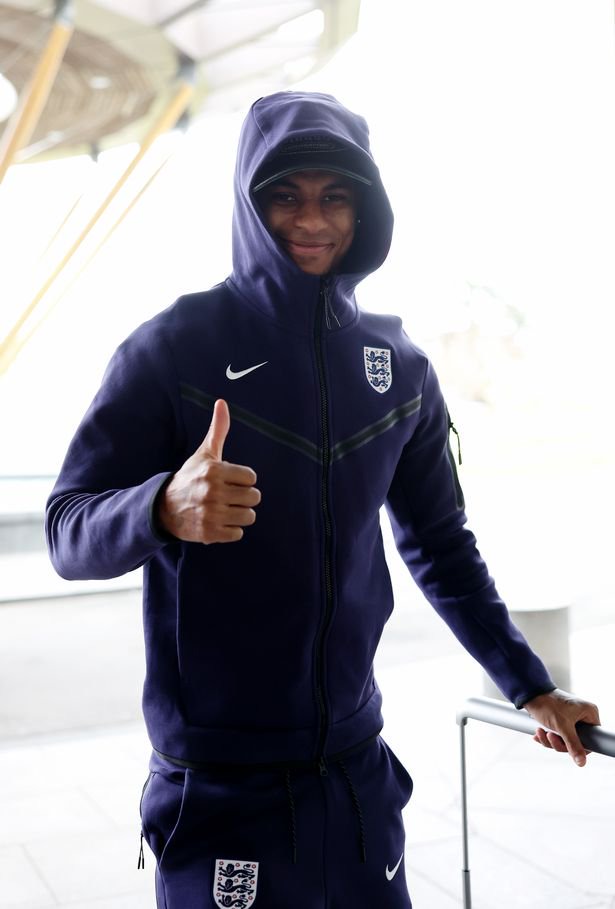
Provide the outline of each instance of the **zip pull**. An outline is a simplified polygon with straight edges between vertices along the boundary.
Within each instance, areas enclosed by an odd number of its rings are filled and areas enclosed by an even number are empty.
[[[329,774],[327,766],[325,760],[324,756],[321,756],[318,763],[319,771],[321,777],[327,777]]]
[[[323,296],[324,304],[324,309],[325,323],[328,330],[332,329],[331,315],[339,327],[341,327],[339,320],[331,305],[329,293],[328,282],[324,279],[321,283],[321,292]]]
[[[328,291],[327,286],[325,280],[321,284],[321,292],[323,300],[323,304],[325,321],[326,326],[328,330],[331,330],[331,324],[329,314],[329,306]]]
[[[141,831],[140,836],[140,849],[138,858],[138,862],[137,869],[144,869],[145,867],[144,859],[143,836],[143,831]]]
[[[327,293],[325,298],[326,302],[327,325],[330,330],[332,326],[330,318],[328,314],[330,314],[336,322],[338,327],[341,327],[341,324],[335,312],[332,307],[328,293]]]
[[[460,467],[462,464],[462,459],[460,443],[460,437],[459,433],[451,419],[449,414],[449,433],[452,431],[456,437],[457,442],[458,456],[458,463]]]

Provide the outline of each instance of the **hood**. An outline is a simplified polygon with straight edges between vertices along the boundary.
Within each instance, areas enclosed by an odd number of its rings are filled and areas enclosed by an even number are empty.
[[[280,92],[255,101],[246,118],[240,134],[234,184],[235,199],[233,218],[233,272],[230,281],[246,298],[276,320],[300,330],[309,330],[311,324],[310,313],[317,298],[321,278],[303,273],[271,235],[264,221],[257,197],[252,190],[256,176],[286,143],[311,139],[314,135],[346,145],[371,183],[362,194],[360,219],[352,246],[342,262],[338,273],[328,276],[329,294],[339,327],[349,323],[356,315],[354,287],[383,263],[388,253],[392,237],[393,213],[370,150],[368,126],[364,118],[351,112],[330,95],[310,92]]]

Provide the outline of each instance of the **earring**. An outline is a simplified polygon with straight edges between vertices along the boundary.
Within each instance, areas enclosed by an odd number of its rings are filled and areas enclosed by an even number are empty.
[[[356,224],[359,225],[361,224],[361,219],[359,218],[356,219]]]

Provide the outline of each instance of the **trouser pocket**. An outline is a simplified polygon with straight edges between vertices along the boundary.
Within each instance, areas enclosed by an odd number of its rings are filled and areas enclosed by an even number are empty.
[[[142,833],[158,864],[162,862],[167,847],[179,822],[185,791],[185,772],[175,773],[170,777],[158,772],[152,771],[147,779],[143,789],[140,806]]]
[[[400,809],[405,808],[411,797],[413,790],[413,781],[408,771],[387,743],[383,739],[379,739],[384,747],[389,763],[391,773],[397,783],[398,791],[398,796],[400,800]]]
[[[340,761],[332,760],[329,765],[329,776],[324,787],[327,804],[327,839],[331,846],[325,858],[325,872],[330,909],[347,909],[350,905],[362,909],[411,909],[404,868],[405,834],[402,813],[412,794],[412,780],[404,766],[384,741],[379,738],[368,747]]]

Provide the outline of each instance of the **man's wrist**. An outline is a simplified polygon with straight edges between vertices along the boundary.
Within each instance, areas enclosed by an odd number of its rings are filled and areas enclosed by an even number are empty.
[[[170,524],[168,518],[166,495],[169,485],[175,474],[170,474],[162,484],[155,495],[152,507],[152,521],[154,531],[159,538],[167,542],[174,541],[177,539],[170,529]]]
[[[546,689],[540,689],[531,694],[529,697],[524,697],[524,699],[515,703],[516,709],[525,709],[528,704],[533,701],[540,697],[547,695],[553,694],[554,691],[557,691],[557,688],[554,684],[553,687]]]

